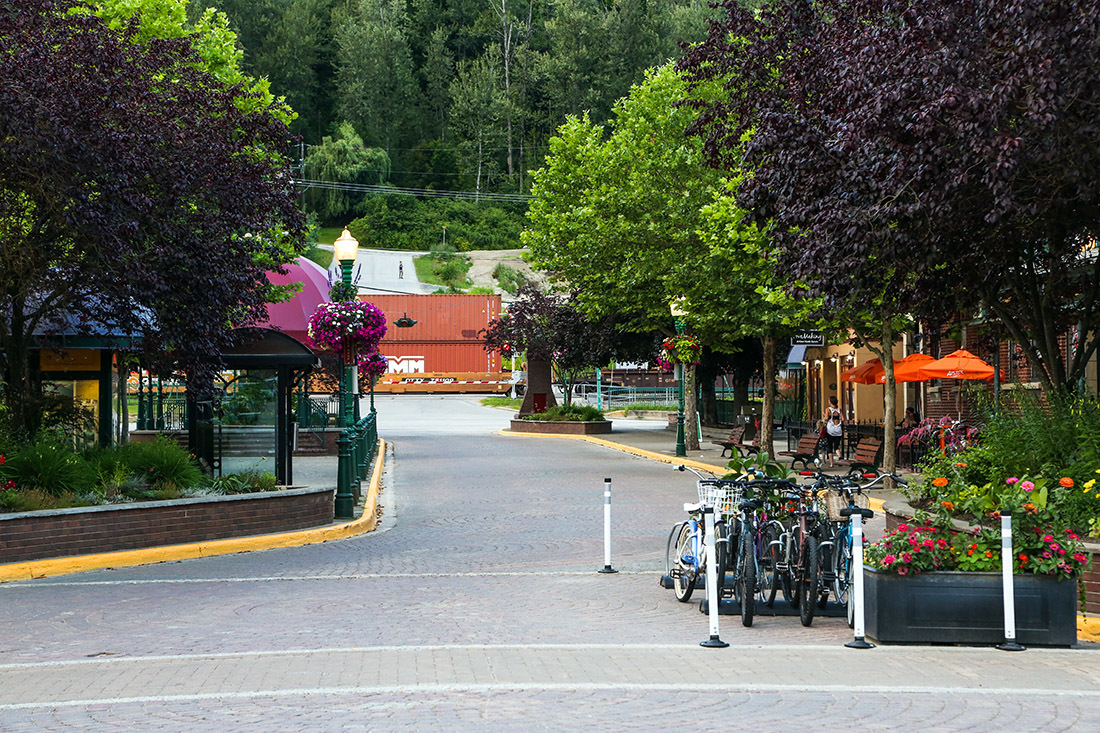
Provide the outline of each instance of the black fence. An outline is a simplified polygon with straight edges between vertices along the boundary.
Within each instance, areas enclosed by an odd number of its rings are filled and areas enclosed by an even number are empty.
[[[896,467],[916,471],[930,449],[930,445],[926,440],[908,438],[913,429],[896,428]],[[862,438],[876,438],[884,442],[885,434],[884,426],[880,423],[849,421],[844,423],[844,435],[841,448],[841,454],[844,459],[851,458]],[[816,423],[804,422],[787,422],[787,451],[795,451],[800,440],[807,432],[817,432]]]

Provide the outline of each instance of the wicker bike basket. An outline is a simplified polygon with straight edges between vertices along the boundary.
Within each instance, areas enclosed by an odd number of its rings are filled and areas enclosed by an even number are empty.
[[[849,507],[849,502],[845,492],[836,490],[830,490],[825,495],[826,512],[828,520],[833,521],[847,521],[848,517],[841,516],[841,511]],[[852,500],[855,506],[862,509],[869,508],[869,497],[861,493],[852,492]]]
[[[713,506],[716,513],[723,515],[731,515],[737,512],[743,493],[743,488],[734,483],[726,481],[700,481],[698,484],[699,500],[701,504]]]

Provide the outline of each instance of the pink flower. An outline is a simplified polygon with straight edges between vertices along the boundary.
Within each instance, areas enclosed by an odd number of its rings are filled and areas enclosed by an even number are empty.
[[[1054,539],[1052,535],[1048,534],[1042,537],[1043,541],[1048,543],[1053,542]]]
[[[1077,562],[1083,564],[1087,561],[1087,557],[1081,553],[1075,553],[1072,558]]]
[[[1030,481],[1024,481],[1020,484],[1022,489],[1026,492],[1031,492],[1034,488],[1034,484]]]
[[[883,558],[882,563],[884,567],[888,566],[892,564],[896,561],[896,557],[892,554],[888,554]]]
[[[927,548],[932,548],[934,545],[933,540],[929,539],[925,539],[923,543],[923,546]]]
[[[1050,551],[1044,551],[1041,556],[1048,559],[1052,557],[1052,555]]]
[[[913,560],[913,555],[909,553],[902,553],[901,556],[903,562],[907,563],[911,563]]]
[[[1006,480],[1007,485],[1008,484],[1014,484],[1018,482],[1019,482],[1019,478],[1015,477],[1011,477]]]
[[[898,575],[906,575],[908,572],[908,568],[904,566],[902,566],[897,569]]]
[[[908,525],[906,524],[902,524],[898,525],[897,530],[901,532],[905,532],[908,531]]]
[[[1060,548],[1056,551],[1058,551],[1059,555],[1063,556],[1066,554],[1066,550],[1061,548]]]

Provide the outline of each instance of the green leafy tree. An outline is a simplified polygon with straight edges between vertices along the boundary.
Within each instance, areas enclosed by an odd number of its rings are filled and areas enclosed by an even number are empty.
[[[394,148],[418,131],[421,94],[415,75],[407,31],[406,0],[359,0],[336,25],[338,112],[364,134],[367,144],[381,146],[394,158]]]
[[[508,116],[508,102],[504,94],[497,65],[489,57],[482,57],[471,62],[459,63],[456,77],[451,85],[451,127],[459,144],[466,171],[474,175],[476,191],[480,192],[499,168],[497,161],[500,146],[506,141],[504,125]]]
[[[381,184],[386,182],[390,169],[390,158],[382,148],[367,148],[350,123],[344,122],[339,126],[335,135],[325,137],[320,145],[311,147],[305,161],[306,178],[338,183]],[[356,212],[362,199],[362,194],[335,188],[324,188],[310,191],[310,204],[326,222],[336,222],[350,213]]]

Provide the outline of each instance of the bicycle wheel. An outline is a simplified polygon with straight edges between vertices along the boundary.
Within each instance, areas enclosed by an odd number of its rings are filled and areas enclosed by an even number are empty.
[[[731,551],[729,531],[728,525],[723,521],[715,523],[715,571],[717,592],[716,596],[720,602],[727,572],[731,562]]]
[[[689,601],[694,590],[699,563],[693,547],[693,540],[695,536],[690,522],[684,522],[682,526],[676,542],[676,553],[674,560],[673,588],[677,600],[685,603]]]
[[[769,525],[763,532],[761,543],[760,569],[761,573],[761,601],[768,607],[772,607],[779,588],[779,578],[778,563],[781,556],[777,531],[774,527]]]
[[[789,545],[786,552],[787,564],[787,570],[784,577],[786,582],[781,584],[785,600],[796,610],[799,606],[801,597],[802,579],[803,575],[801,571],[802,563],[802,544],[800,532],[796,526],[790,530],[787,541]]]
[[[800,586],[800,597],[799,601],[800,617],[802,624],[807,627],[812,625],[815,613],[816,603],[820,585],[819,546],[817,538],[811,535],[806,537],[802,567]]]
[[[673,569],[677,567],[675,560],[678,541],[681,529],[685,523],[682,522],[674,524],[669,534],[666,545],[665,576],[671,578],[673,574]]]
[[[744,627],[751,627],[753,621],[756,592],[756,563],[753,534],[748,528],[743,528],[737,562],[737,571],[736,592],[739,597],[742,623]]]
[[[851,564],[850,533],[846,531],[841,533],[836,537],[835,554],[836,561],[834,569],[835,575],[833,582],[833,591],[835,602],[847,606],[851,616]]]

